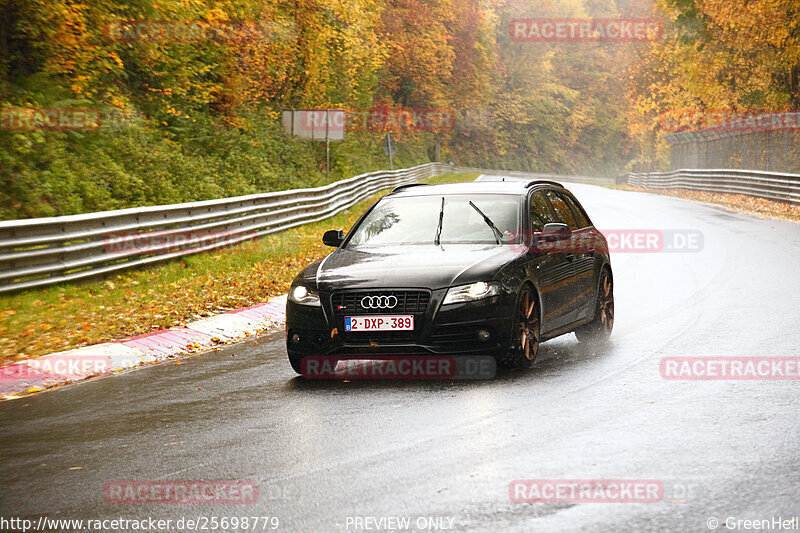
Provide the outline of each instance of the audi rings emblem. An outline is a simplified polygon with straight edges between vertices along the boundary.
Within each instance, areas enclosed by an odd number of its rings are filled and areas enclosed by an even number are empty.
[[[388,296],[366,296],[361,299],[361,306],[365,309],[392,309],[397,305],[398,301],[394,295],[390,295]]]

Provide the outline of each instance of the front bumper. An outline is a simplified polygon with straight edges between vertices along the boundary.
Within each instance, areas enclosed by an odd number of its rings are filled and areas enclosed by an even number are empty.
[[[514,307],[514,296],[504,293],[477,301],[457,304],[440,305],[448,289],[426,291],[430,295],[427,304],[417,312],[407,313],[414,315],[415,330],[408,332],[344,332],[344,317],[371,314],[364,312],[335,310],[332,303],[333,297],[331,293],[320,293],[321,307],[307,306],[287,301],[286,332],[287,350],[291,356],[322,355],[348,357],[378,355],[465,355],[469,354],[500,355],[509,348],[511,332],[511,319]],[[477,334],[481,330],[490,332],[488,340],[480,341]],[[381,289],[380,292],[391,291],[401,291],[410,289]],[[356,291],[336,291],[338,295]]]

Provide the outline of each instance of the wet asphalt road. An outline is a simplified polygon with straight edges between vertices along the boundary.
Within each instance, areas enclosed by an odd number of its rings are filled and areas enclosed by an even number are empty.
[[[702,252],[614,254],[616,325],[609,345],[587,349],[571,334],[543,344],[537,364],[530,370],[500,374],[492,381],[431,381],[310,382],[296,377],[285,359],[282,331],[213,352],[68,387],[0,405],[0,516],[67,518],[171,518],[209,516],[277,516],[280,531],[355,531],[353,517],[410,516],[412,531],[420,517],[439,517],[456,531],[709,531],[708,518],[718,518],[720,531],[728,519],[787,519],[800,515],[800,381],[671,381],[660,378],[659,360],[666,356],[800,356],[800,224],[758,219],[678,199],[571,184],[599,229],[631,228],[699,230],[703,236]],[[260,499],[253,505],[123,505],[104,502],[103,484],[118,479],[153,480],[250,479],[260,484]],[[512,503],[508,486],[514,479],[653,479],[662,481],[668,494],[660,503]]]

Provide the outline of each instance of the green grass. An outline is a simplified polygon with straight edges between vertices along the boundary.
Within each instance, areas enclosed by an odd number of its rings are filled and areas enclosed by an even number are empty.
[[[286,292],[294,276],[306,265],[324,256],[332,250],[321,243],[321,234],[328,229],[349,229],[357,219],[383,192],[328,219],[294,228],[219,251],[190,255],[145,269],[132,269],[104,279],[42,288],[0,297],[0,361],[6,362],[108,341],[173,326],[229,310],[256,304]],[[477,174],[448,174],[425,180],[432,183],[474,180]]]

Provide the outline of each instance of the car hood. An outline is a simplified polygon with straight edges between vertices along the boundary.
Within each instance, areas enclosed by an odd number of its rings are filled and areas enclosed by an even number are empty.
[[[434,289],[493,279],[500,268],[520,255],[519,251],[510,246],[484,245],[450,245],[446,246],[423,245],[419,246],[402,246],[362,249],[339,248],[319,264],[316,274],[317,285],[320,290],[328,292],[345,288],[409,287],[423,287]]]

